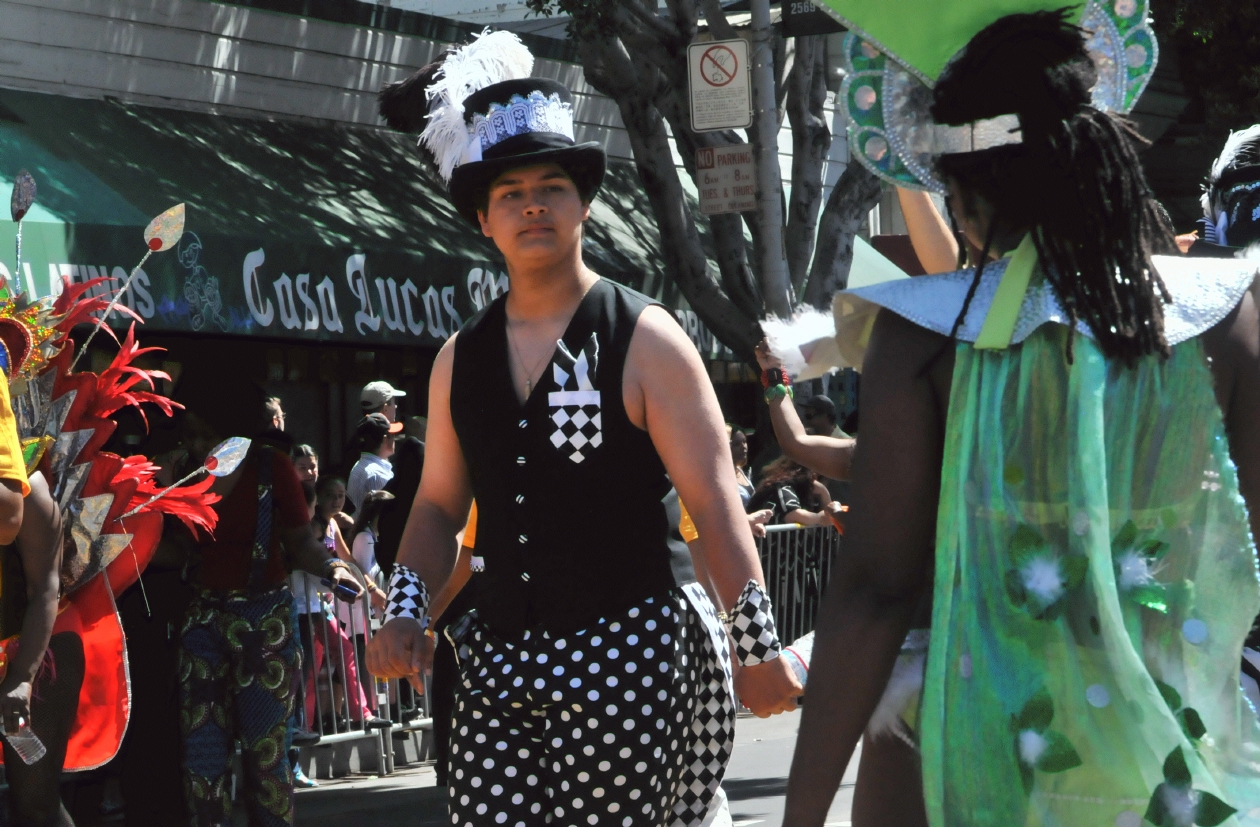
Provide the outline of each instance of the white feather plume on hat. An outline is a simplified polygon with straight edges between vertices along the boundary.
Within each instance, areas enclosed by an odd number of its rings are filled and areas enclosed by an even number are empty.
[[[1217,213],[1225,209],[1223,201],[1224,190],[1221,186],[1221,179],[1226,173],[1238,168],[1260,164],[1260,123],[1245,129],[1231,132],[1220,154],[1211,167],[1201,200],[1205,216],[1213,220]]]
[[[535,60],[529,50],[513,32],[486,29],[471,43],[450,52],[436,76],[436,82],[426,89],[431,105],[428,122],[419,139],[433,156],[442,179],[448,184],[455,166],[465,162],[471,136],[464,120],[464,103],[470,95],[492,84],[530,77]]]

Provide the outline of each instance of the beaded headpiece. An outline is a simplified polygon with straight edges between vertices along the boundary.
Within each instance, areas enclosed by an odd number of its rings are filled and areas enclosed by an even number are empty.
[[[844,39],[845,78],[839,97],[848,117],[848,142],[853,156],[881,179],[904,188],[946,191],[933,166],[940,154],[974,151],[1022,142],[1018,117],[1011,114],[959,126],[935,125],[930,115],[933,85],[944,64],[941,42],[958,51],[975,33],[998,18],[1014,12],[1058,9],[1059,0],[1025,0],[1018,9],[1010,3],[952,3],[922,0],[893,4],[871,0],[819,0],[818,6],[851,29]],[[1092,90],[1092,105],[1099,109],[1126,115],[1134,106],[1154,72],[1159,51],[1148,18],[1149,0],[1087,0],[1076,23],[1086,32],[1087,48],[1099,76]],[[920,36],[925,32],[953,34],[925,41]]]

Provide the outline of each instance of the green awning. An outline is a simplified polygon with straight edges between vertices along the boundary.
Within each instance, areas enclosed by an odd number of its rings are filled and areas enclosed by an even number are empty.
[[[152,256],[135,282],[128,304],[145,318],[147,329],[435,347],[507,284],[500,257],[490,242],[468,227],[449,206],[439,183],[420,166],[412,138],[381,130],[313,122],[255,120],[0,89],[0,195],[7,194],[18,169],[28,169],[39,185],[37,205],[23,223],[23,287],[41,296],[58,289],[62,274],[80,282],[98,275],[125,276],[145,252],[141,231],[151,218],[179,201],[187,204],[186,235],[177,249]],[[655,226],[636,172],[629,164],[614,164],[589,221],[584,252],[590,265],[603,274],[675,304],[673,285],[664,286]],[[15,223],[0,219],[0,264],[12,271]]]

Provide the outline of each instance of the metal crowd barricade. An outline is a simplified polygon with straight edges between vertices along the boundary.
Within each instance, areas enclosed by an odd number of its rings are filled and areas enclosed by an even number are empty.
[[[786,643],[796,640],[814,629],[822,595],[829,578],[834,557],[841,547],[842,537],[832,526],[810,527],[790,524],[766,526],[766,537],[758,539],[758,549],[780,639]]]
[[[303,669],[295,691],[297,725],[319,735],[318,747],[356,741],[373,741],[377,759],[377,774],[383,776],[394,771],[393,741],[397,732],[404,739],[431,729],[427,692],[419,697],[403,681],[374,679],[367,671],[364,656],[367,644],[380,626],[380,617],[374,617],[366,594],[352,605],[338,600],[311,575],[293,582],[298,611]],[[390,728],[370,728],[365,724],[368,714],[391,721]],[[367,582],[363,572],[351,563],[351,570],[362,585]],[[317,643],[322,655],[316,663]],[[422,755],[427,744],[416,749]]]

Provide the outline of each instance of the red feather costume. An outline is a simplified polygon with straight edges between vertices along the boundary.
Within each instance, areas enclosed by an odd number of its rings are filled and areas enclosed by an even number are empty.
[[[14,403],[24,446],[39,443],[28,455],[28,471],[43,470],[62,515],[64,536],[61,597],[53,633],[72,632],[82,638],[85,664],[78,715],[69,738],[64,771],[96,768],[114,758],[127,726],[131,702],[125,640],[114,597],[136,582],[157,549],[165,513],[176,516],[192,530],[212,531],[217,516],[210,507],[219,497],[209,492],[211,476],[151,501],[159,489],[154,476],[159,469],[142,456],[124,458],[100,450],[117,426],[110,417],[122,408],[152,403],[168,416],[180,405],[153,391],[154,379],[170,379],[164,372],[141,369],[132,363],[141,355],[161,349],[138,347],[132,326],[110,366],[100,374],[69,372],[72,355],[68,331],[108,305],[104,298],[81,298],[104,278],[75,285],[67,284],[51,308],[45,301],[18,312],[11,301],[0,305],[0,338],[9,349]],[[27,337],[13,334],[12,321],[24,326]],[[14,642],[0,642],[0,653]],[[134,516],[121,516],[139,507]]]

